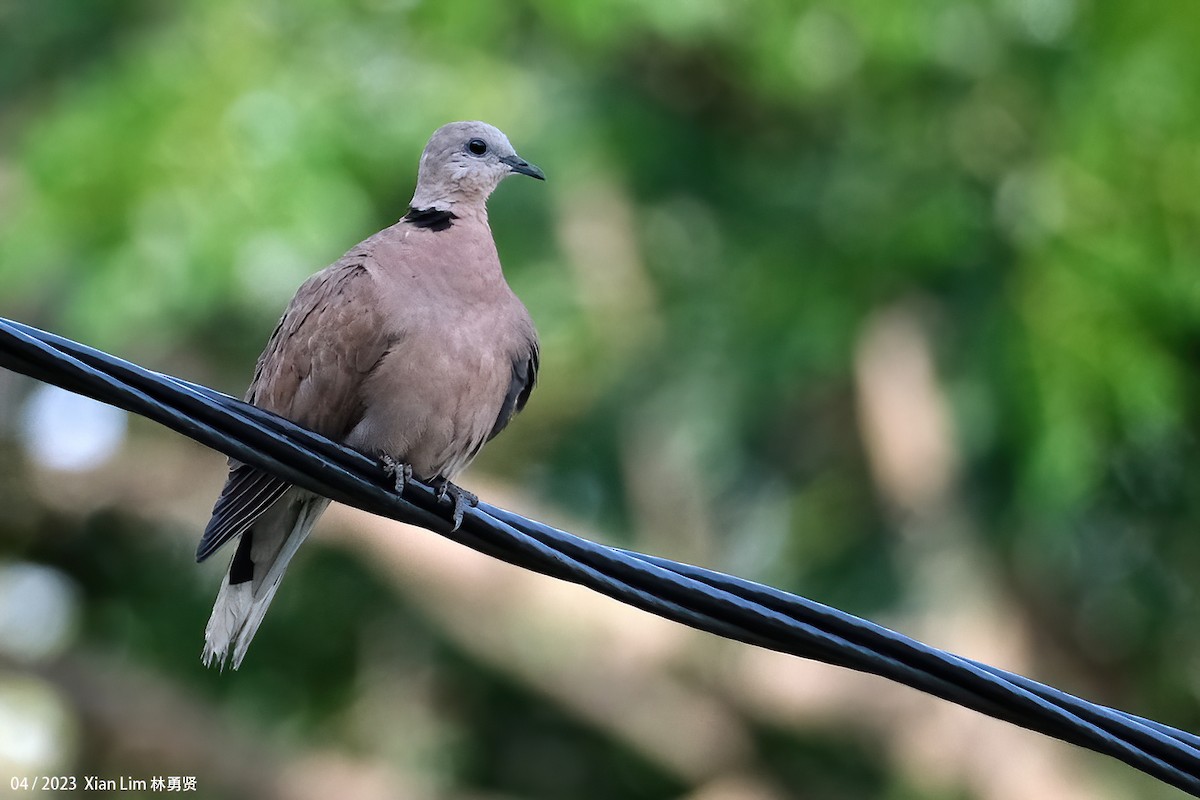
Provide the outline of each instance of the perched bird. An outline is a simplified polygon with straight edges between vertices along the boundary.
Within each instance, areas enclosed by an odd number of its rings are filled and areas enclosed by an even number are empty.
[[[518,156],[506,136],[495,127],[478,121],[449,123],[434,132],[421,156],[416,190],[407,214],[395,224],[365,240],[299,287],[258,361],[246,400],[380,460],[395,473],[398,488],[411,476],[432,484],[454,501],[456,525],[469,494],[450,483],[525,404],[535,383],[539,358],[538,339],[528,312],[505,282],[487,218],[486,200],[503,179],[518,172],[544,181],[543,172]],[[205,631],[203,663],[239,666],[290,561],[330,501],[247,465],[234,462],[196,553],[201,562],[231,538],[240,538]]]

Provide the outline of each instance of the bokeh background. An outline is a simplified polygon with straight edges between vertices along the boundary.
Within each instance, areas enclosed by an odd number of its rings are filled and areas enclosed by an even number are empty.
[[[866,615],[934,643],[1185,728],[1200,730],[1200,450],[1200,107],[1200,6],[1056,0],[915,3],[595,0],[274,2],[48,1],[0,4],[0,312],[238,395],[282,308],[304,277],[405,212],[422,143],[441,122],[474,117],[498,124],[550,182],[508,181],[491,201],[492,223],[510,281],[532,311],[543,337],[542,378],[525,415],[491,446],[462,482],[490,500],[593,537],[739,573]],[[1180,796],[1124,766],[880,681],[702,636],[571,587],[488,561],[420,531],[335,508],[297,558],[240,672],[219,674],[199,666],[203,630],[226,556],[197,567],[191,553],[224,476],[224,459],[172,433],[0,371],[0,796],[16,775],[193,776],[205,798],[685,798],[689,800],[1155,798]]]

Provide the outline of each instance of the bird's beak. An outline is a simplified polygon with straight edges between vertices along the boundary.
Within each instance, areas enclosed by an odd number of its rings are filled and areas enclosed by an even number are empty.
[[[515,154],[514,155],[501,157],[499,160],[510,167],[512,172],[524,174],[539,180],[545,180],[545,176],[541,169],[536,166],[530,164]]]

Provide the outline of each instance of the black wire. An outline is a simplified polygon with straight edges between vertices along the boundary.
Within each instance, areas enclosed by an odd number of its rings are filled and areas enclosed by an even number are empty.
[[[348,505],[427,528],[493,557],[592,589],[649,612],[727,638],[882,676],[980,712],[1111,756],[1196,796],[1200,796],[1200,737],[1157,722],[1089,702],[1027,678],[933,648],[878,625],[796,595],[717,572],[656,557],[597,544],[485,503],[466,512],[462,527],[454,532],[432,488],[415,482],[401,497],[388,485],[379,463],[267,412],[210,389],[146,369],[56,335],[0,318],[0,365],[152,419],[221,452]]]
[[[720,586],[743,596],[802,617],[813,613],[854,638],[854,632],[861,632],[862,636],[884,651],[892,649],[889,643],[898,639],[902,645],[937,656],[944,656],[943,652],[903,637],[890,630],[835,609],[773,588],[709,570],[631,551],[622,551],[631,555],[693,577],[715,586]],[[1099,725],[1118,725],[1130,723],[1147,729],[1147,744],[1163,744],[1161,737],[1167,737],[1200,753],[1200,737],[1136,715],[1088,702],[1019,675],[963,657],[956,657],[993,675],[1069,708]]]

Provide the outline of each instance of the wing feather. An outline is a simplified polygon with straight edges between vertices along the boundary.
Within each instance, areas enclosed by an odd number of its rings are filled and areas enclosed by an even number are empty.
[[[514,358],[512,365],[512,375],[510,385],[502,404],[496,421],[485,441],[489,441],[500,433],[525,406],[536,383],[540,354],[537,341],[529,341],[529,347]]]
[[[344,260],[311,277],[297,292],[257,362],[247,401],[338,441],[360,421],[363,409],[360,391],[363,382],[391,345],[376,300],[374,282],[361,256]],[[228,540],[245,532],[289,487],[287,483],[247,465],[231,464],[230,474],[197,550],[197,560],[203,560]]]
[[[238,464],[231,469],[229,478],[215,504],[212,515],[197,549],[196,557],[198,561],[203,561],[230,539],[245,532],[261,514],[283,495],[290,486],[284,481],[245,464]]]

